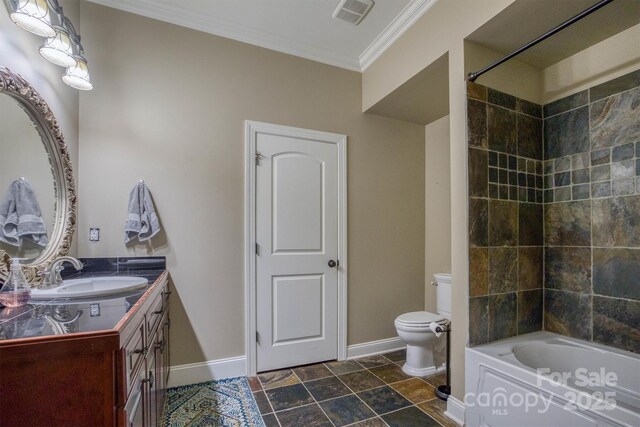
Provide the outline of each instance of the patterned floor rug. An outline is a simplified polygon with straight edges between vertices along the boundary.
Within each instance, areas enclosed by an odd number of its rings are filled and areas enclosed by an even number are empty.
[[[254,399],[246,377],[239,377],[172,388],[167,391],[167,397],[164,415],[164,427],[207,427],[211,426],[232,427],[264,427],[264,423]]]

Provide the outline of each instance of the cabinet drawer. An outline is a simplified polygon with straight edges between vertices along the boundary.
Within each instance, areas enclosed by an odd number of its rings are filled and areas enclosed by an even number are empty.
[[[160,323],[164,313],[165,301],[163,297],[163,293],[159,293],[154,300],[146,316],[147,328],[147,336],[150,338],[154,334],[156,329]]]
[[[140,322],[135,332],[124,348],[125,356],[125,370],[127,381],[127,395],[135,381],[136,375],[140,369],[147,351],[145,340],[144,326],[144,322]]]

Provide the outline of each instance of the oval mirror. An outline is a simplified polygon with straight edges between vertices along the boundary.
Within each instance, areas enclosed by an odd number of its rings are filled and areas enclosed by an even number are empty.
[[[4,67],[0,67],[0,283],[5,279],[11,258],[22,258],[27,279],[35,286],[41,282],[41,273],[56,258],[68,253],[75,224],[75,190],[72,167],[64,139],[53,114],[47,104],[27,81]]]

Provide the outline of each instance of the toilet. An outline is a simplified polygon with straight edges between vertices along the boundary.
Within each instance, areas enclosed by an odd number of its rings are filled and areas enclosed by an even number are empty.
[[[442,324],[449,320],[451,315],[451,274],[440,273],[434,275],[433,285],[437,286],[436,313],[420,311],[405,313],[397,317],[394,323],[399,337],[407,345],[406,352],[406,361],[402,369],[407,374],[413,376],[424,376],[434,374],[443,367],[436,367],[434,361],[434,349],[441,340],[445,339],[444,335],[437,337],[430,327],[432,322]]]

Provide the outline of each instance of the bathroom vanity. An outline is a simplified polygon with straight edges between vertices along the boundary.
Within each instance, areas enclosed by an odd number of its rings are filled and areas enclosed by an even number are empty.
[[[4,427],[21,426],[160,426],[170,362],[169,330],[170,326],[169,308],[168,271],[161,270],[153,272],[136,271],[133,275],[147,277],[150,286],[137,291],[115,296],[78,300],[61,299],[49,301],[34,301],[25,307],[0,309],[0,425]]]
[[[84,263],[69,257],[76,224],[77,201],[72,163],[62,132],[48,104],[24,78],[0,65],[0,106],[3,121],[0,134],[3,164],[0,173],[0,188],[19,188],[29,194],[28,221],[40,224],[40,229],[22,233],[3,226],[0,242],[0,283],[4,283],[9,273],[9,264],[19,257],[21,273],[33,290],[27,305],[19,307],[0,307],[0,427],[72,426],[76,427],[121,426],[154,427],[159,425],[169,371],[169,305],[168,274],[164,257],[86,259]],[[14,190],[1,197],[13,203],[2,203],[5,218],[20,217],[26,210],[17,211]],[[83,272],[65,283],[60,275],[62,263],[69,261]]]

